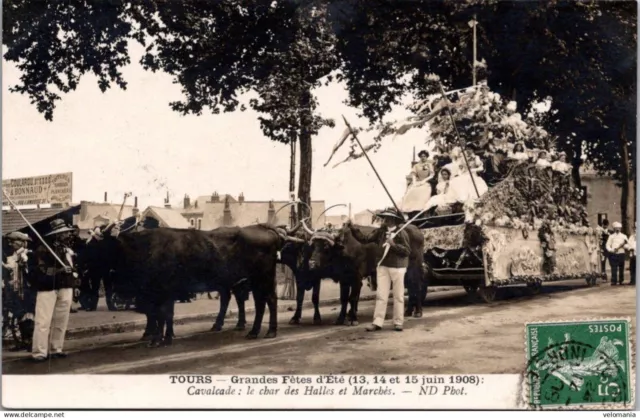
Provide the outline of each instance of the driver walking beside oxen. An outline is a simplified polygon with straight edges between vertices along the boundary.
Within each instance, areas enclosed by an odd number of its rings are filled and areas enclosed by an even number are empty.
[[[46,246],[39,246],[35,253],[37,264],[35,285],[37,290],[35,321],[32,354],[34,361],[45,361],[49,356],[49,350],[53,351],[50,356],[55,358],[66,357],[66,353],[62,351],[72,303],[74,282],[72,251],[70,247],[73,229],[65,224],[62,219],[57,219],[51,222],[51,232],[45,236],[51,238],[50,247],[55,253],[58,259],[63,260],[65,267],[61,266]]]
[[[375,305],[373,323],[366,328],[367,331],[381,331],[386,315],[389,293],[393,290],[393,322],[395,331],[402,331],[404,316],[404,294],[405,290],[404,281],[406,271],[409,264],[409,258],[411,251],[409,237],[406,231],[395,232],[405,219],[394,210],[388,209],[376,215],[383,219],[383,225],[368,236],[363,236],[361,242],[376,242],[383,248],[379,255],[383,258],[378,260],[376,301]],[[388,252],[384,247],[388,245]]]

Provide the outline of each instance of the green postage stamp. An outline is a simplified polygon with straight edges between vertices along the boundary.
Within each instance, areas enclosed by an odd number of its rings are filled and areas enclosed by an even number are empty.
[[[554,322],[526,323],[525,328],[526,350],[527,364],[524,379],[526,384],[525,395],[527,406],[532,409],[593,409],[597,408],[618,409],[633,409],[634,405],[635,380],[633,362],[635,358],[633,352],[631,322],[629,318],[619,319],[604,319]]]

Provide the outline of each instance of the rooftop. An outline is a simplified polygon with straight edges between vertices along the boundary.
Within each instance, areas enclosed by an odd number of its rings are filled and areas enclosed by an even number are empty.
[[[55,217],[64,212],[71,211],[75,211],[79,210],[80,205],[74,205],[69,207],[60,207],[25,209],[20,209],[20,211],[28,221],[32,225]],[[2,235],[17,231],[27,227],[27,224],[16,210],[8,210],[2,212]]]

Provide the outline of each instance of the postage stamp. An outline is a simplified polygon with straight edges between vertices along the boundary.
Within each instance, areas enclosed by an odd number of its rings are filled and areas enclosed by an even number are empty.
[[[525,324],[526,355],[527,360],[524,380],[526,385],[525,395],[527,406],[531,409],[585,409],[606,407],[610,408],[631,409],[634,405],[634,374],[631,321],[627,318],[571,321],[529,323]]]

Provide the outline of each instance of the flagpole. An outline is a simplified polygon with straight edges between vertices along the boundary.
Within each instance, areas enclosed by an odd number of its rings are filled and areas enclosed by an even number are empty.
[[[17,207],[11,199],[6,191],[3,188],[3,194],[12,207],[13,207],[32,231],[42,243],[49,251],[60,264],[64,267],[68,267],[58,256],[50,247],[42,237],[35,229]]]
[[[404,215],[395,202],[375,167],[369,157],[366,151],[360,142],[355,132],[344,116],[343,114],[342,116],[350,132],[360,147],[364,155],[371,166],[374,172],[378,178],[381,184],[391,201],[398,213],[404,220]]]

